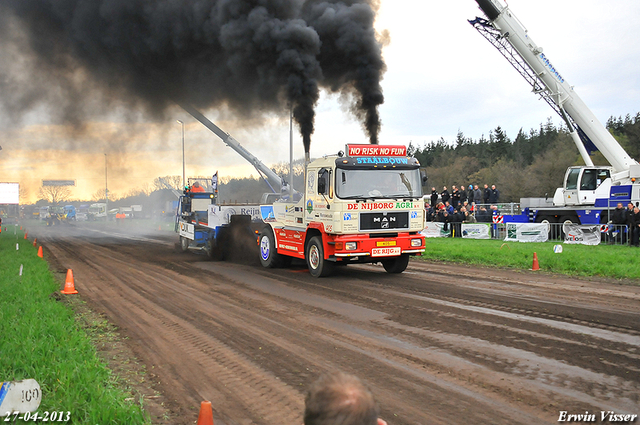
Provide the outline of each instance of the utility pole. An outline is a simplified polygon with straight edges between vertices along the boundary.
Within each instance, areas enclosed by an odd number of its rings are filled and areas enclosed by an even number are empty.
[[[104,154],[105,158],[105,206],[105,213],[106,217],[105,221],[108,221],[108,210],[109,212],[108,205],[108,188],[107,184],[108,180],[107,173],[107,155],[106,153]]]

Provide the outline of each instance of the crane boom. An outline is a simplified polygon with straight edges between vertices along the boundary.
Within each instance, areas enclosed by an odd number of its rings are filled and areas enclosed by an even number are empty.
[[[624,181],[630,177],[629,169],[633,166],[637,166],[638,162],[631,158],[622,147],[589,109],[543,52],[542,48],[538,47],[529,36],[527,31],[510,10],[508,6],[504,6],[497,0],[475,0],[488,19],[478,18],[469,22],[502,53],[533,87],[534,93],[541,95],[564,119],[583,158],[588,166],[593,165],[584,146],[592,143],[603,155],[613,168],[612,180]]]
[[[182,108],[216,135],[228,146],[235,150],[240,155],[255,167],[258,172],[263,176],[271,188],[275,192],[280,192],[282,185],[282,180],[278,175],[242,146],[232,136],[225,132],[212,122],[196,109],[188,105],[180,105]]]

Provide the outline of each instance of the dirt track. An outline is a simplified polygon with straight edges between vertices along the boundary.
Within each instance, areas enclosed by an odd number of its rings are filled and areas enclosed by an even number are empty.
[[[46,248],[45,257],[61,271],[71,268],[81,297],[117,325],[136,357],[142,361],[169,411],[166,419],[157,418],[157,423],[194,424],[201,400],[211,400],[216,424],[301,424],[305,387],[322,372],[338,369],[358,375],[372,387],[388,424],[522,424],[557,423],[560,410],[573,414],[595,413],[600,424],[600,411],[640,414],[640,287],[570,279],[538,274],[415,262],[401,275],[389,275],[379,266],[351,266],[338,268],[335,277],[312,279],[302,265],[288,269],[262,269],[257,263],[205,262],[203,256],[175,252],[175,234],[135,236],[116,228],[106,232],[79,225],[55,229],[40,227],[28,229]]]

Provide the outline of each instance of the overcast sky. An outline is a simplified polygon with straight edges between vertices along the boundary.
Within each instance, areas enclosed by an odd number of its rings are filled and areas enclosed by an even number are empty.
[[[466,20],[482,15],[474,0],[382,0],[376,29],[389,32],[390,42],[384,50],[387,71],[382,82],[385,100],[380,109],[382,124],[380,144],[422,144],[442,138],[451,142],[459,131],[475,140],[500,125],[512,140],[521,127],[528,132],[551,117],[556,125],[561,121],[546,103],[533,94],[525,81],[507,62]],[[255,172],[244,160],[177,107],[174,118],[165,126],[138,124],[126,151],[113,152],[99,143],[99,135],[92,143],[78,143],[77,155],[56,151],[57,137],[67,137],[43,119],[40,125],[23,128],[1,128],[0,181],[17,181],[30,186],[33,197],[40,179],[77,179],[76,197],[87,197],[104,183],[104,152],[112,159],[114,171],[109,173],[111,189],[122,194],[133,184],[144,184],[159,175],[182,175],[181,132],[175,118],[185,121],[187,175],[210,175],[219,169],[223,176],[240,176]],[[528,30],[530,36],[594,113],[603,123],[610,117],[640,112],[640,24],[640,2],[636,0],[509,0],[510,9]],[[206,115],[268,165],[288,160],[289,140],[288,111],[272,117],[261,126],[250,128],[217,111],[204,111]],[[359,124],[340,105],[337,98],[323,95],[317,109],[316,130],[311,143],[311,157],[335,153],[347,143],[367,143],[367,139]],[[296,130],[294,134],[295,158],[303,157],[302,142]],[[104,122],[95,124],[96,132],[120,131]],[[40,156],[30,154],[23,146],[41,150]]]

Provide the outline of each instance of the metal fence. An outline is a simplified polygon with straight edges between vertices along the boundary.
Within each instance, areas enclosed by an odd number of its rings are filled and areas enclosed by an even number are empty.
[[[630,244],[631,236],[627,225],[620,225],[606,224],[600,226],[601,244],[620,245],[626,245]],[[563,228],[563,223],[549,223],[549,241],[554,241],[563,242],[565,239],[565,234]],[[497,223],[495,224],[490,224],[490,233],[492,239],[503,240],[507,237],[507,223]]]

